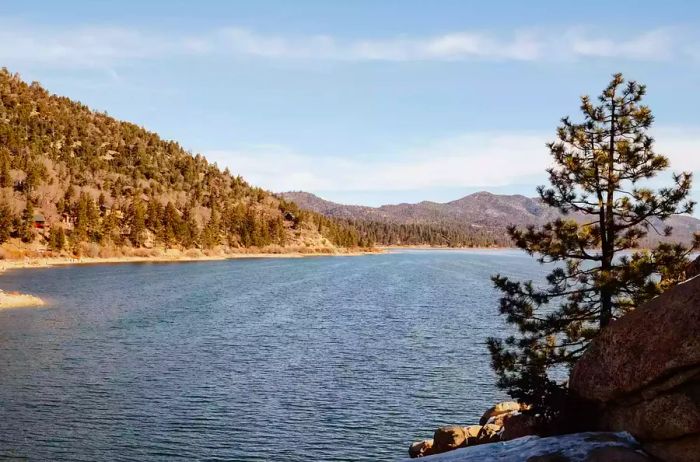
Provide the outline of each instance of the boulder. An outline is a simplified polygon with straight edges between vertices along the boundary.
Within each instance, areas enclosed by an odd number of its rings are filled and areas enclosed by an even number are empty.
[[[700,458],[700,277],[696,277],[676,286],[613,323],[602,331],[573,369],[570,378],[570,389],[588,402],[597,412],[596,428],[600,430],[629,432],[642,443],[647,452],[665,462],[698,462]]]
[[[442,454],[428,456],[425,462],[481,462],[488,461],[511,462],[651,462],[651,459],[642,452],[639,444],[627,433],[594,433],[590,432],[543,438],[535,436],[528,436],[508,441],[461,448]]]
[[[606,429],[619,431],[624,430],[629,432],[639,440],[654,440],[671,439],[695,433],[700,433],[700,381],[696,381],[681,386],[667,393],[658,395],[648,400],[642,400],[636,403],[626,403],[610,405],[603,414],[601,425]]]
[[[593,342],[573,369],[570,378],[570,387],[577,394],[585,399],[605,403],[643,388],[680,370],[700,364],[700,290],[700,278],[696,277],[676,286],[608,326]]]
[[[521,410],[521,406],[519,403],[510,401],[512,402],[501,402],[490,408],[484,413],[480,419],[479,424],[484,425],[488,423],[489,419],[494,417],[512,412]]]
[[[659,460],[666,462],[697,462],[700,458],[700,435],[696,434],[681,438],[670,440],[665,440],[648,442],[643,445],[645,451]]]
[[[467,445],[471,445],[476,444],[476,439],[481,431],[482,427],[481,425],[471,425],[469,426],[463,427],[464,432],[467,439]]]
[[[585,462],[649,462],[651,459],[645,454],[637,449],[617,446],[604,447],[596,448],[590,451],[585,460]]]
[[[475,444],[483,444],[492,443],[500,440],[500,433],[502,429],[502,426],[494,424],[485,424],[481,429],[478,434],[476,438]]]
[[[698,256],[695,260],[688,265],[685,270],[686,278],[689,279],[694,277],[700,275],[700,256]]]
[[[520,413],[514,413],[510,414],[507,414],[503,421],[503,430],[501,434],[501,440],[504,441],[510,440],[530,435],[536,435],[538,427],[536,417],[531,415]]]
[[[484,425],[495,425],[501,427],[503,426],[504,420],[506,416],[511,415],[511,413],[507,413],[509,414],[502,414],[495,416],[493,416],[486,421]],[[513,411],[513,413],[517,412],[518,411]]]
[[[467,438],[463,427],[456,425],[439,427],[435,432],[433,438],[434,442],[433,449],[435,453],[447,452],[466,445]]]
[[[408,451],[410,458],[416,458],[425,456],[433,453],[433,439],[426,439],[426,440],[415,442],[411,444]]]

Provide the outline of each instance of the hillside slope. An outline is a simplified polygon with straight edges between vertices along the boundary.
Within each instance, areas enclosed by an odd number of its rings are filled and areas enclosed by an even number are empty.
[[[321,213],[329,217],[341,218],[353,223],[362,231],[367,227],[376,228],[380,223],[387,228],[414,226],[430,229],[442,229],[457,235],[464,242],[481,243],[506,246],[510,245],[506,227],[512,225],[523,227],[529,225],[541,225],[560,216],[559,212],[543,204],[536,198],[530,198],[520,195],[499,195],[486,192],[478,192],[447,203],[440,203],[425,201],[414,204],[401,204],[372,207],[339,204],[324,200],[306,192],[284,192],[281,196],[298,204],[301,208]],[[693,233],[700,232],[700,220],[687,216],[674,216],[665,223],[673,227],[673,234],[669,239],[657,235],[652,231],[643,244],[650,244],[663,240],[670,241],[691,242]],[[396,240],[395,236],[378,234],[373,236],[376,242],[384,245],[407,244]],[[409,244],[444,244],[419,236],[410,236]],[[569,216],[577,221],[585,218],[574,214]],[[664,229],[661,224],[658,229]]]
[[[223,171],[200,155],[193,155],[175,142],[163,140],[157,135],[131,123],[119,121],[103,113],[95,112],[78,102],[50,94],[37,83],[28,84],[3,68],[0,73],[0,244],[7,241],[17,247],[20,239],[27,248],[79,253],[91,248],[92,254],[110,248],[156,248],[203,249],[267,248],[318,251],[367,245],[350,225],[312,212],[301,211],[296,206],[261,189],[249,185],[242,178]]]

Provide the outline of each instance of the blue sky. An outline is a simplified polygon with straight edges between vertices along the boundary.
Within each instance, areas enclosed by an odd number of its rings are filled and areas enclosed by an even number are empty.
[[[649,85],[647,102],[656,114],[655,134],[659,150],[670,155],[673,169],[700,172],[700,2],[606,2],[326,1],[232,1],[228,2],[136,1],[105,2],[93,1],[32,2],[4,0],[0,15],[0,64],[59,93],[153,130],[271,190],[308,190],[335,201],[373,205],[392,202],[448,201],[478,190],[533,195],[549,162],[544,142],[552,139],[560,117],[569,114],[576,118],[580,94],[598,94],[615,71]]]

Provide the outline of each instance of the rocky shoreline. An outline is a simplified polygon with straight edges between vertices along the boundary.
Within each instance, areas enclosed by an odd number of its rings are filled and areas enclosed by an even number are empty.
[[[478,424],[474,424],[466,426],[455,425],[445,426],[436,429],[432,438],[413,443],[409,448],[409,457],[416,458],[439,454],[463,447],[469,447],[501,441],[506,441],[535,433],[534,418],[522,412],[529,410],[529,406],[510,401],[498,403],[484,412]]]
[[[570,390],[590,414],[586,416],[572,415],[568,417],[585,433],[574,433],[543,438],[538,433],[537,417],[530,412],[528,407],[515,402],[499,403],[485,412],[478,425],[438,427],[432,438],[410,444],[409,457],[427,457],[429,461],[471,462],[490,460],[509,462],[641,462],[645,461],[680,462],[698,462],[700,458],[700,275],[696,275],[700,265],[699,258],[686,275],[691,278],[676,286],[608,326],[593,342],[571,372],[569,383]],[[588,444],[605,441],[606,445]]]

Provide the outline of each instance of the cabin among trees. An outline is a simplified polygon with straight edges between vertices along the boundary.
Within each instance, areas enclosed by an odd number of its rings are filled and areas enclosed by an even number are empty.
[[[33,216],[33,227],[36,229],[40,229],[42,230],[46,228],[46,220],[43,214],[41,213],[35,213]]]

